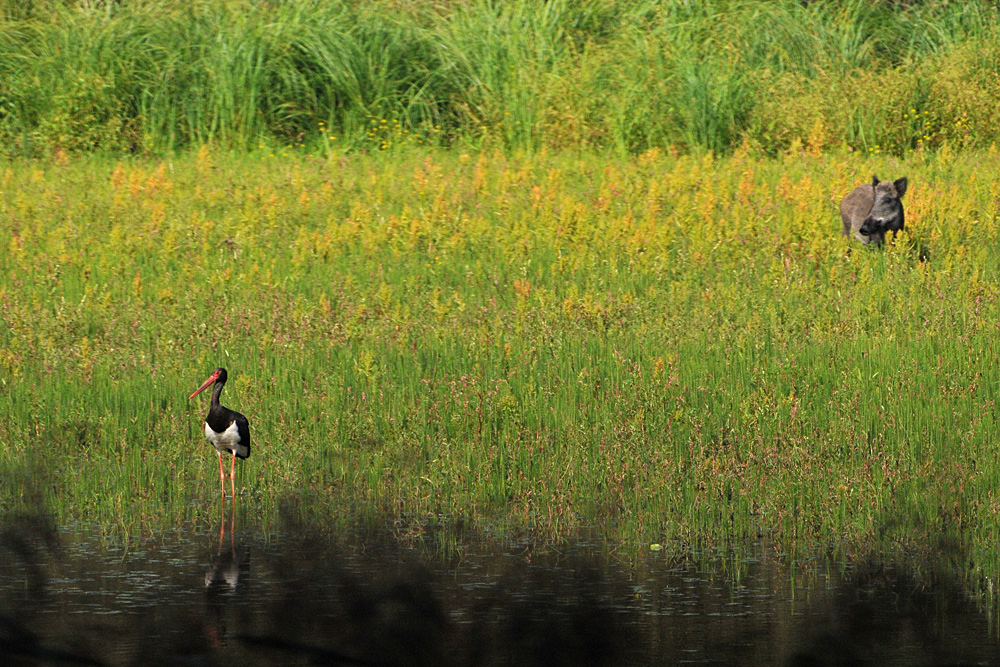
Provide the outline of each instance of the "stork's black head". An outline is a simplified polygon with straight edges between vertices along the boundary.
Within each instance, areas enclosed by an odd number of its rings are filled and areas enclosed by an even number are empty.
[[[220,367],[215,370],[201,386],[193,393],[188,398],[192,398],[214,383],[218,383],[220,386],[225,384],[227,377],[227,373],[226,369]]]

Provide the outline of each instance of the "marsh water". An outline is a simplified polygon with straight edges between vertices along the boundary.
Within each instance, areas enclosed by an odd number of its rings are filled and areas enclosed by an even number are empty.
[[[0,664],[215,665],[302,664],[357,665],[884,665],[999,664],[1000,652],[994,620],[959,587],[940,577],[931,585],[889,564],[817,561],[794,564],[763,546],[740,553],[680,555],[669,550],[619,549],[585,538],[549,545],[488,539],[446,543],[430,530],[408,531],[392,525],[347,537],[296,525],[274,532],[239,524],[237,513],[224,513],[213,527],[130,541],[100,539],[84,525],[58,531],[43,520],[20,520],[4,528],[0,545]]]

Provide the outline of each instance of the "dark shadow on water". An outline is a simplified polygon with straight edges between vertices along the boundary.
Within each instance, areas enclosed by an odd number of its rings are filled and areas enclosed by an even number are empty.
[[[59,557],[59,534],[46,513],[37,511],[31,512],[13,513],[5,517],[5,525],[0,526],[0,563],[10,572],[14,572],[14,580],[20,584],[19,592],[24,600],[42,604],[48,597],[48,578],[46,564]],[[15,609],[0,608],[0,664],[44,664],[99,665],[103,663],[85,654],[48,643],[30,629],[30,620]],[[0,601],[11,593],[0,588]]]
[[[809,627],[798,634],[788,664],[793,666],[915,664],[927,665],[996,664],[999,657],[996,638],[985,615],[978,612],[954,580],[940,580],[931,585],[905,567],[870,561],[856,566],[832,593],[827,603],[812,610]]]
[[[977,608],[954,577],[923,562],[919,568],[871,558],[805,569],[751,552],[741,559],[738,574],[708,558],[646,553],[628,560],[608,558],[597,545],[579,540],[544,550],[515,545],[464,544],[460,555],[446,562],[396,539],[391,530],[373,530],[360,539],[337,536],[292,522],[278,535],[240,526],[240,502],[221,503],[216,528],[191,536],[170,535],[132,545],[102,544],[99,540],[59,532],[43,512],[9,515],[0,529],[0,665],[72,664],[95,665],[436,665],[469,667],[503,665],[895,665],[1000,664],[997,640],[987,615]]]

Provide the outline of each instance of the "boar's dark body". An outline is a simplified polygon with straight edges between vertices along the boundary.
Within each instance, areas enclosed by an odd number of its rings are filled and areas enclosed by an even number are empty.
[[[887,231],[897,232],[904,228],[904,211],[900,200],[907,190],[907,178],[903,177],[893,181],[880,181],[874,174],[872,183],[859,186],[846,195],[840,205],[844,236],[853,236],[864,244],[883,244]]]

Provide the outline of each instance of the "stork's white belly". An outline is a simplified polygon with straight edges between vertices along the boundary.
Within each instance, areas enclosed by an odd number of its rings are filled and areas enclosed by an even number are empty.
[[[241,440],[235,419],[224,432],[217,432],[212,429],[206,421],[205,426],[205,434],[207,438],[215,447],[219,452],[236,450],[240,444]]]

